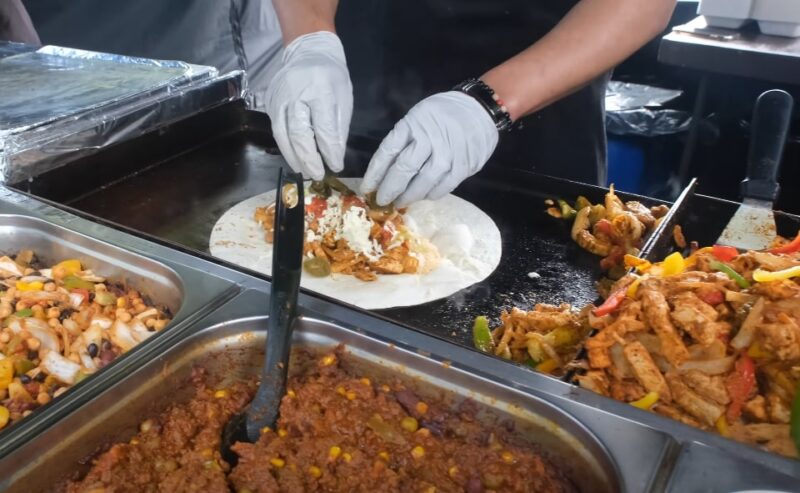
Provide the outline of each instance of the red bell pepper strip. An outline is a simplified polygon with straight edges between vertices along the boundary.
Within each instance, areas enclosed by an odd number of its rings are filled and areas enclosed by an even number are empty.
[[[729,262],[739,255],[739,251],[735,247],[719,245],[714,245],[712,248],[712,254],[718,259],[724,262]]]
[[[610,238],[614,238],[614,231],[611,222],[606,219],[600,219],[595,225],[596,231],[606,235]]]
[[[731,402],[727,412],[728,423],[733,423],[740,417],[743,407],[750,395],[756,384],[755,365],[752,359],[747,354],[742,354],[735,364],[734,372],[728,376],[726,383],[727,390],[731,398]]]
[[[774,248],[768,251],[771,253],[776,254],[794,253],[800,250],[800,231],[795,238],[789,243],[780,247]]]
[[[601,317],[613,312],[620,306],[626,297],[627,293],[627,287],[624,289],[620,289],[611,294],[600,307],[596,308],[593,312],[595,316]]]
[[[82,303],[88,303],[89,301],[89,292],[87,289],[79,288],[75,288],[70,290],[71,293],[82,295],[83,299]]]
[[[720,304],[724,302],[725,298],[724,294],[718,290],[714,289],[712,290],[702,291],[698,291],[697,295],[701,300],[710,305],[715,306]]]

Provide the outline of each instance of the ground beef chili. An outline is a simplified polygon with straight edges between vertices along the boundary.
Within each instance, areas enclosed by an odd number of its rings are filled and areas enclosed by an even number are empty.
[[[398,381],[383,385],[340,368],[341,352],[320,357],[298,377],[291,378],[281,405],[281,414],[277,429],[264,429],[257,444],[239,443],[233,447],[241,459],[232,472],[219,456],[220,430],[229,417],[244,407],[253,387],[240,385],[224,390],[211,390],[198,383],[198,396],[187,405],[172,407],[158,419],[145,421],[148,425],[129,444],[118,444],[99,457],[84,480],[69,484],[68,492],[177,491],[233,491],[238,493],[323,491],[328,492],[571,492],[577,489],[559,469],[532,448],[517,441],[505,427],[489,428],[475,420],[474,405],[453,412],[434,402],[426,401]]]

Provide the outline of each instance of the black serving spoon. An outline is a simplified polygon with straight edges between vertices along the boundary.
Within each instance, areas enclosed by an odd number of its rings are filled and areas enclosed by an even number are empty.
[[[304,234],[304,197],[302,175],[285,172],[280,170],[276,199],[271,292],[266,349],[260,384],[254,398],[245,411],[231,418],[222,431],[221,455],[232,467],[238,462],[238,456],[230,450],[235,442],[255,442],[265,426],[274,427],[278,417],[280,401],[285,393],[290,349],[301,274]]]

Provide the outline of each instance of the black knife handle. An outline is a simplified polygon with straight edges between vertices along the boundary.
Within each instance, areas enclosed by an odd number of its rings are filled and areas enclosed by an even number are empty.
[[[749,198],[773,202],[778,198],[780,186],[777,180],[785,144],[790,126],[793,107],[793,98],[787,92],[780,90],[770,90],[760,95],[755,106],[751,128],[751,139],[748,160],[747,177],[741,184],[741,190],[743,198]]]
[[[302,268],[302,261],[304,237],[304,197],[303,180],[300,174],[281,172],[279,176],[276,201],[272,269],[272,275],[269,317],[267,323],[267,342],[261,383],[253,400],[247,410],[246,428],[248,437],[254,442],[259,437],[260,431],[264,426],[274,427],[277,420],[280,402],[285,392],[293,328],[296,315],[298,293]],[[291,203],[287,204],[283,199],[285,187],[293,185],[296,189],[296,195],[290,194]]]

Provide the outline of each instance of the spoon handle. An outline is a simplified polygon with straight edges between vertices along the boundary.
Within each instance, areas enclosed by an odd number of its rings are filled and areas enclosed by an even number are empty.
[[[304,236],[304,197],[302,175],[293,173],[284,173],[282,169],[279,176],[276,201],[270,309],[267,325],[268,335],[261,383],[254,398],[247,411],[246,425],[248,438],[253,442],[258,439],[261,429],[265,426],[274,427],[278,414],[280,401],[285,391],[293,327],[296,315],[297,300],[301,274]]]

